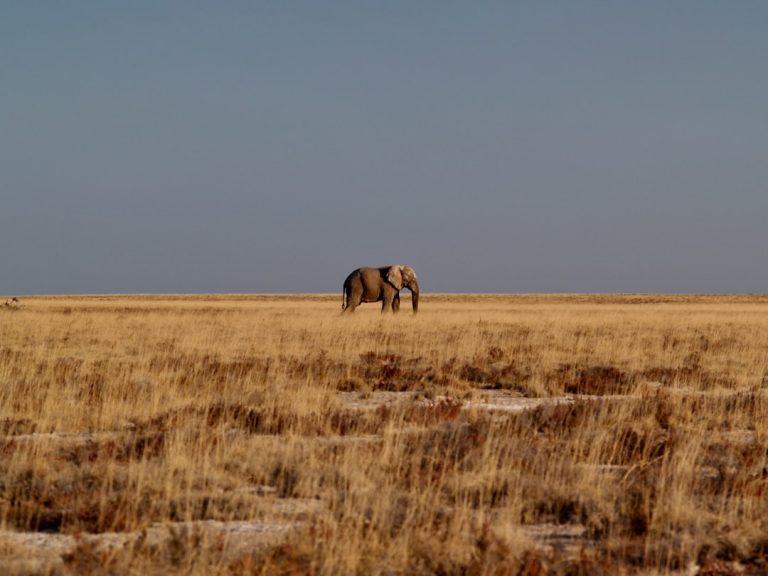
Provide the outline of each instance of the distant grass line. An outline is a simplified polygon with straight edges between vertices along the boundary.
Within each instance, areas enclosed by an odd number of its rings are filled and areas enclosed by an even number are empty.
[[[768,293],[743,294],[739,293],[708,294],[644,293],[430,293],[426,292],[421,295],[425,302],[444,303],[502,302],[509,304],[528,304],[539,303],[562,304],[713,304],[768,304]],[[262,302],[341,301],[341,290],[337,293],[258,293],[168,294],[102,294],[40,295],[19,296],[24,300],[32,302],[61,301],[78,302],[87,301],[100,302],[129,301],[141,303],[146,302]],[[410,300],[410,293],[406,289],[400,294],[403,299]]]

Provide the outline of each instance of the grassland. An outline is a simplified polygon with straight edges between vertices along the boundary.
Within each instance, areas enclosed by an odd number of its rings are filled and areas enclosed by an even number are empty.
[[[419,315],[380,316],[375,305],[362,306],[353,317],[340,316],[340,295],[56,297],[22,298],[18,306],[0,308],[0,573],[285,574],[768,574],[768,298],[744,296],[535,296],[423,295]]]

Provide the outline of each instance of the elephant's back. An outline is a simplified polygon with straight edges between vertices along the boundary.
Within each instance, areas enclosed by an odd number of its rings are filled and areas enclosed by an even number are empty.
[[[343,286],[346,287],[350,285],[355,279],[360,277],[361,275],[361,269],[359,268],[352,272],[345,278]]]

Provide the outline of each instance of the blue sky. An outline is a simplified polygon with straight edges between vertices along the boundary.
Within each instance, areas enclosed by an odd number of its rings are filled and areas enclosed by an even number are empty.
[[[0,293],[189,292],[339,292],[346,273],[361,265],[410,264],[419,272],[424,292],[765,292],[768,280],[765,262],[768,167],[768,5],[762,2],[656,1],[634,2],[4,2],[0,8]]]

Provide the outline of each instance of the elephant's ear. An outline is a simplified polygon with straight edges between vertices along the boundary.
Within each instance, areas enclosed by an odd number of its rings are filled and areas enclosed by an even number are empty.
[[[403,279],[404,285],[409,285],[414,282],[418,280],[415,272],[412,267],[406,266],[402,266],[401,273]]]
[[[387,281],[389,282],[399,290],[403,288],[403,280],[401,271],[403,266],[395,265],[397,266],[391,266],[387,275]]]

